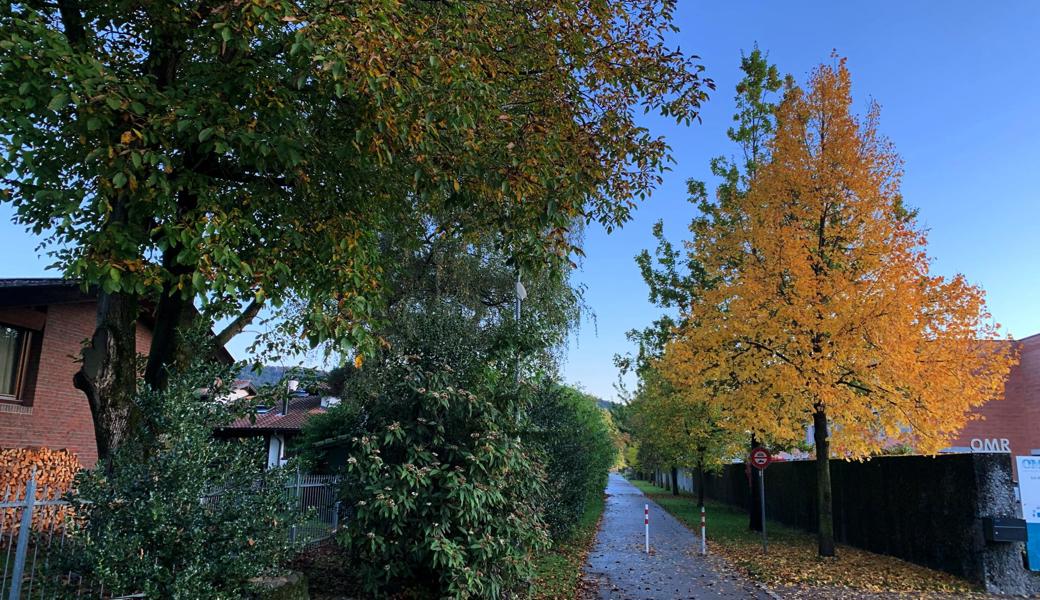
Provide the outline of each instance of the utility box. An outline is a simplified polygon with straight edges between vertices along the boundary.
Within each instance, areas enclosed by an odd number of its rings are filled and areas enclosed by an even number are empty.
[[[1026,523],[1024,519],[1009,517],[983,517],[983,529],[985,540],[988,542],[1027,542]]]

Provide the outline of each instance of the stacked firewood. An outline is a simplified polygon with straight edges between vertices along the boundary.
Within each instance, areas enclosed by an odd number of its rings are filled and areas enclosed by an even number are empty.
[[[0,502],[16,502],[24,500],[27,484],[35,472],[36,484],[35,500],[39,501],[60,499],[70,488],[81,467],[75,454],[65,449],[54,450],[47,448],[19,448],[15,449],[0,449]],[[67,506],[40,506],[33,511],[33,529],[44,532],[54,531],[64,524],[71,514]],[[17,527],[21,519],[21,508],[0,508],[0,531],[8,531]]]

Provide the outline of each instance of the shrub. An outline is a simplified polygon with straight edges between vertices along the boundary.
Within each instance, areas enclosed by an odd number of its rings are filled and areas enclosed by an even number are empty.
[[[504,375],[495,350],[498,341],[475,330],[459,312],[430,310],[401,327],[401,335],[379,361],[367,363],[354,380],[351,397],[358,407],[345,407],[307,427],[316,431],[347,431],[355,433],[341,443],[346,454],[342,498],[355,511],[339,541],[370,594],[405,592],[422,597],[497,598],[522,585],[531,573],[531,555],[549,542],[536,503],[541,494],[542,471],[516,434],[516,385]],[[329,426],[339,418],[339,427]]]
[[[73,529],[63,555],[65,567],[116,593],[145,593],[149,598],[194,599],[239,599],[248,591],[250,579],[274,570],[287,555],[289,507],[281,473],[258,470],[256,456],[262,449],[254,442],[216,440],[211,429],[234,414],[221,403],[200,400],[199,389],[211,387],[218,377],[229,382],[230,374],[219,368],[196,364],[184,373],[172,376],[165,391],[142,390],[136,398],[150,427],[124,442],[107,464],[101,464],[77,478],[75,502],[81,525]]]
[[[608,472],[617,459],[617,451],[606,412],[598,406],[596,398],[569,387],[550,383],[537,392],[531,412],[531,430],[526,436],[536,448],[546,471],[544,517],[555,541],[567,538],[585,513],[587,506],[603,493]]]

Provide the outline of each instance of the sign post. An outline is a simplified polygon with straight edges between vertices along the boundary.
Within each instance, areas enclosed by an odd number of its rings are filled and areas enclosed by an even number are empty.
[[[1016,459],[1022,510],[1022,516],[1026,522],[1027,536],[1026,548],[1028,567],[1030,571],[1040,571],[1040,456],[1018,456]]]
[[[749,459],[750,464],[758,470],[760,498],[760,505],[762,528],[762,536],[763,552],[767,552],[768,548],[766,529],[765,506],[764,475],[764,471],[770,463],[772,458],[768,450],[762,447],[756,447],[751,451]]]

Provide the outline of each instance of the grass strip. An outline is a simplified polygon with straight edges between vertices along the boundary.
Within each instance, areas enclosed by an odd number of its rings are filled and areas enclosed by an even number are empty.
[[[570,600],[578,597],[581,581],[581,572],[586,560],[587,554],[595,538],[599,521],[605,506],[605,496],[598,496],[588,505],[582,518],[574,531],[568,539],[555,544],[549,552],[537,558],[535,565],[535,574],[529,598],[533,600]]]

